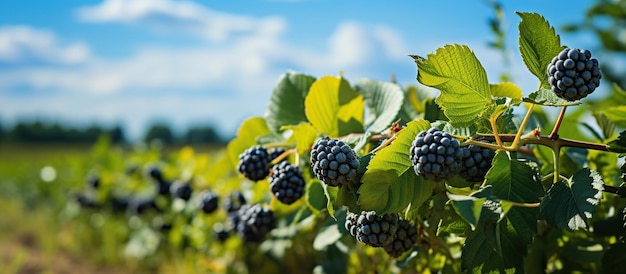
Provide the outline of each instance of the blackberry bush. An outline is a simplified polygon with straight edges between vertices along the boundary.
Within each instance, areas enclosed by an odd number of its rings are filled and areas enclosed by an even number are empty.
[[[413,246],[417,243],[418,235],[417,227],[410,222],[406,220],[398,220],[398,227],[395,236],[391,242],[383,247],[384,249],[390,256],[395,258],[398,257],[407,251],[413,248]]]
[[[461,168],[461,163],[464,151],[459,145],[459,142],[448,133],[435,128],[431,128],[420,132],[415,138],[410,147],[410,157],[414,170],[416,174],[430,180],[439,181],[450,178],[459,172]]]
[[[269,175],[270,165],[272,159],[266,148],[259,146],[254,146],[249,148],[239,155],[239,162],[237,168],[237,170],[247,178],[251,180],[256,182],[265,178]]]
[[[276,223],[274,213],[267,207],[257,204],[253,205],[243,205],[237,212],[236,217],[234,217],[234,227],[238,235],[246,242],[260,242],[265,237],[267,233],[275,227]]]
[[[313,146],[311,154],[311,165],[316,176],[319,179],[329,186],[339,186],[355,181],[359,164],[359,160],[356,154],[350,146],[339,140],[327,138],[318,139]]]
[[[465,179],[470,182],[482,182],[484,179],[487,172],[491,167],[491,163],[495,155],[495,151],[489,148],[482,147],[477,145],[471,144],[463,149],[463,154],[461,168],[459,172],[460,177]]]
[[[582,99],[593,92],[600,84],[601,75],[598,60],[591,57],[591,52],[588,50],[582,50],[575,48],[565,48],[556,56],[551,61],[547,68],[548,80],[552,90],[557,96],[569,101],[574,101]]]
[[[274,196],[280,201],[285,204],[291,204],[303,196],[305,189],[305,181],[299,168],[285,161],[284,161],[279,164],[272,167],[272,174],[270,178],[270,189]]]
[[[218,196],[214,193],[210,191],[206,191],[200,196],[199,205],[199,206],[203,212],[209,214],[214,212],[218,207],[219,196]]]
[[[377,215],[375,211],[362,211],[357,219],[356,228],[356,239],[367,245],[375,247],[382,247],[388,244],[392,241],[397,229],[398,218],[396,214],[385,214],[381,216]]]

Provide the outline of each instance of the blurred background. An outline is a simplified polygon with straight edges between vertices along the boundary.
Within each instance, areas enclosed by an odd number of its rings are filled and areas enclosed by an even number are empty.
[[[163,176],[171,180],[191,171],[203,180],[194,187],[225,186],[219,196],[224,196],[242,181],[228,172],[232,164],[223,152],[226,143],[234,137],[241,122],[252,116],[263,116],[276,81],[288,70],[318,77],[343,74],[352,84],[362,78],[396,82],[403,87],[417,85],[415,63],[408,55],[424,56],[449,43],[467,44],[485,67],[490,82],[513,81],[528,95],[536,89],[536,79],[524,66],[517,48],[519,18],[514,11],[539,13],[545,17],[561,36],[562,45],[590,49],[601,62],[604,82],[595,93],[599,98],[613,91],[610,82],[626,87],[626,1],[589,0],[557,1],[372,1],[286,0],[220,1],[142,0],[90,0],[46,1],[0,1],[0,202],[0,273],[185,273],[199,268],[218,273],[234,263],[248,260],[233,243],[226,250],[206,244],[206,225],[216,223],[217,217],[179,219],[157,214],[140,217],[126,207],[124,216],[108,211],[93,211],[101,201],[110,201],[110,191],[122,184],[128,193],[139,193],[152,182],[145,170],[155,166],[162,167]],[[202,251],[194,256],[177,251],[190,246]],[[157,234],[143,228],[148,227],[174,231]],[[166,240],[170,249],[157,252],[159,244]],[[176,152],[174,156],[162,152],[164,148]],[[125,260],[129,257],[145,259],[140,261]]]
[[[248,117],[263,114],[274,84],[289,69],[318,77],[340,73],[353,82],[363,77],[388,81],[393,74],[400,85],[415,85],[416,66],[408,54],[425,55],[446,44],[453,43],[467,44],[475,53],[486,69],[491,82],[497,82],[503,72],[528,94],[536,88],[532,76],[524,67],[516,47],[518,17],[514,11],[538,12],[560,31],[563,44],[592,49],[596,57],[604,53],[597,52],[602,46],[593,31],[562,32],[564,26],[584,24],[586,12],[595,2],[582,0],[571,1],[566,5],[556,2],[534,1],[504,1],[502,5],[488,1],[466,1],[446,5],[439,1],[404,1],[382,2],[302,0],[226,1],[126,0],[57,2],[26,0],[0,2],[0,124],[4,135],[11,139],[55,139],[93,140],[96,131],[112,132],[116,140],[137,141],[158,133],[172,136],[163,139],[184,142],[200,136],[207,141],[223,141],[232,137],[241,121]],[[593,22],[606,29],[612,26],[611,17],[598,15]],[[604,34],[623,41],[624,33]],[[72,130],[72,137],[52,137],[47,135],[62,135]],[[614,65],[623,70],[622,62]]]

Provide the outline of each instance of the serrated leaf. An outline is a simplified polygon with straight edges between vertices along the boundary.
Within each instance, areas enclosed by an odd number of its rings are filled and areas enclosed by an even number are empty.
[[[450,200],[453,207],[459,216],[474,228],[478,224],[483,207],[482,208],[483,203],[488,199],[486,198],[480,198],[469,196],[458,195],[452,194],[447,194]]]
[[[522,19],[518,26],[519,32],[519,48],[523,60],[530,72],[538,78],[543,87],[549,88],[547,72],[547,67],[553,58],[564,48],[560,43],[560,38],[555,32],[553,27],[540,15],[536,13],[516,12]]]
[[[491,104],[491,93],[485,70],[472,51],[466,45],[447,45],[439,49],[433,54],[429,54],[426,59],[418,56],[412,56],[417,64],[418,68],[417,80],[424,85],[436,88],[440,90],[441,94],[437,97],[436,101],[454,126],[470,126],[486,105]]]
[[[235,169],[239,161],[239,155],[245,150],[252,146],[256,145],[256,138],[271,133],[268,127],[265,119],[261,117],[253,117],[244,121],[240,126],[237,132],[236,138],[232,140],[228,143],[227,149],[229,158],[233,167]]]
[[[525,252],[521,252],[520,246],[526,248],[516,235],[512,226],[508,221],[502,220],[501,222],[495,223],[486,223],[481,221],[476,230],[468,236],[463,245],[461,259],[461,266],[464,271],[470,273],[524,273],[524,267],[523,260]]]
[[[525,102],[532,103],[545,106],[570,106],[582,104],[579,100],[575,101],[568,101],[557,96],[548,88],[541,88],[536,91],[531,93],[530,95],[522,100]]]
[[[279,130],[289,129],[293,131],[293,137],[297,143],[296,148],[297,152],[301,155],[305,153],[306,151],[310,150],[312,146],[315,142],[318,136],[318,135],[314,127],[309,123],[302,123],[295,126],[284,126]]]
[[[596,121],[596,122],[602,131],[602,136],[598,139],[603,141],[614,137],[616,127],[616,123],[607,117],[603,111],[599,111],[601,112],[594,112],[593,115]],[[624,112],[623,122],[625,122],[626,124],[626,112]]]
[[[607,148],[610,152],[621,153],[626,153],[626,131],[622,131],[619,135],[617,139],[611,141],[607,144]]]
[[[404,93],[398,84],[376,81],[377,80],[364,79],[366,80],[361,80],[356,84],[355,89],[362,94],[369,110],[366,124],[366,131],[377,133],[381,132],[387,128],[395,121],[404,101]]]
[[[358,193],[360,194],[358,202],[364,210],[375,210],[380,214],[388,212],[394,212],[405,207],[410,203],[414,206],[419,207],[419,199],[415,197],[423,197],[423,193],[428,193],[428,198],[432,191],[432,186],[413,173],[409,152],[412,141],[419,132],[430,128],[430,123],[424,120],[416,120],[408,123],[406,128],[397,133],[396,139],[388,146],[379,151],[371,160],[362,178],[362,184],[359,189]]]
[[[575,173],[569,180],[563,180],[553,184],[542,201],[539,208],[540,215],[544,217],[548,222],[562,229],[573,231],[581,228],[585,229],[589,227],[587,222],[592,216],[595,211],[595,206],[598,205],[602,196],[603,184],[601,175],[596,171],[585,168]]]
[[[338,225],[334,223],[321,229],[322,230],[318,233],[313,242],[313,246],[314,250],[319,251],[323,251],[329,246],[333,244],[341,238],[341,234],[337,226]]]
[[[326,76],[319,79],[313,83],[305,100],[305,112],[306,116],[310,122],[318,131],[327,135],[332,138],[353,133],[363,132],[364,101],[362,95],[355,91],[343,77]]]
[[[282,126],[289,125],[296,125],[302,122],[306,122],[307,118],[304,109],[304,102],[311,86],[316,79],[311,76],[290,71],[282,75],[272,93],[269,104],[266,110],[265,115],[268,127],[274,132],[279,131]]]
[[[509,82],[504,82],[496,84],[490,84],[491,95],[494,97],[504,97],[511,98],[511,105],[519,105],[522,101],[523,94],[522,90],[518,86],[513,83]]]

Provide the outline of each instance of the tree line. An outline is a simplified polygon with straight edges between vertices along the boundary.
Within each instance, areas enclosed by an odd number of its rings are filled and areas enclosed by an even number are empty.
[[[118,144],[128,143],[129,141],[122,127],[118,125],[109,128],[98,125],[94,125],[83,128],[64,125],[59,123],[46,123],[39,121],[32,121],[28,122],[18,122],[11,128],[7,128],[0,126],[0,142],[15,142],[28,143],[43,142],[66,143],[82,143],[89,144],[95,142],[101,135],[108,135],[111,141]],[[192,127],[182,134],[176,135],[169,125],[165,123],[155,123],[147,128],[142,140],[148,142],[157,139],[161,140],[164,144],[224,144],[226,141],[213,126],[209,125]]]

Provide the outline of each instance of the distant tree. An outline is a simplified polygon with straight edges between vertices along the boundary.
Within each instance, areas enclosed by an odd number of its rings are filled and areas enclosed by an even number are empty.
[[[109,134],[112,143],[123,143],[126,141],[125,138],[124,133],[121,127],[118,125],[111,129],[108,134]]]
[[[205,126],[201,127],[193,127],[189,129],[183,138],[185,143],[190,144],[214,144],[223,143],[224,141],[220,135],[217,132],[213,126]]]
[[[144,141],[149,142],[156,139],[160,140],[165,143],[170,144],[174,143],[174,136],[169,126],[163,123],[159,123],[152,125],[148,130],[144,138]]]

